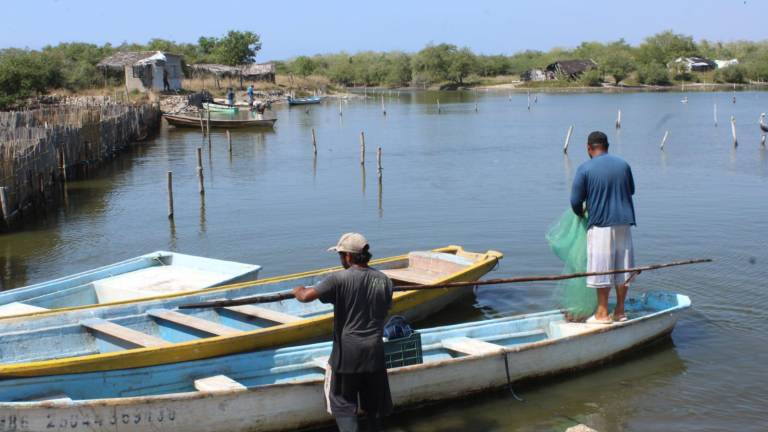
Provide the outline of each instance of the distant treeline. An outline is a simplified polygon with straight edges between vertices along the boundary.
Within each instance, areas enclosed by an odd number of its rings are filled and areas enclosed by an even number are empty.
[[[611,43],[585,42],[573,49],[554,48],[546,52],[529,50],[510,55],[480,55],[451,44],[430,44],[416,53],[367,51],[354,54],[342,53],[298,57],[278,63],[278,73],[302,76],[318,75],[327,77],[331,82],[346,86],[360,85],[373,86],[425,86],[440,83],[449,83],[455,86],[479,82],[491,77],[517,75],[533,68],[543,68],[557,60],[592,59],[598,64],[598,69],[583,74],[580,79],[584,85],[596,85],[604,81],[665,85],[675,81],[699,81],[704,79],[701,75],[668,68],[668,64],[677,57],[700,56],[712,59],[739,59],[739,65],[720,69],[706,79],[722,82],[768,81],[768,41],[755,42],[741,41],[726,43],[703,41],[695,42],[692,37],[667,31],[646,38],[639,46],[630,46],[622,39]],[[104,74],[95,66],[100,60],[119,51],[166,51],[183,55],[186,63],[215,63],[235,65],[253,61],[261,45],[259,35],[248,31],[231,31],[222,37],[201,37],[197,43],[180,43],[156,38],[145,44],[99,45],[83,43],[63,43],[38,50],[17,49],[13,48],[0,50],[0,108],[32,95],[45,93],[53,89],[81,90],[104,85]]]
[[[695,42],[692,37],[666,31],[647,38],[638,46],[631,46],[622,39],[611,43],[584,42],[574,49],[554,48],[546,52],[529,50],[510,55],[481,55],[473,53],[469,48],[462,48],[449,44],[431,44],[416,53],[367,51],[354,54],[342,53],[297,57],[289,61],[279,63],[277,72],[290,73],[303,76],[324,75],[333,82],[345,85],[389,86],[424,85],[445,82],[459,85],[484,78],[508,75],[519,75],[530,69],[543,68],[557,60],[592,59],[599,65],[597,69],[581,76],[582,84],[595,85],[603,81],[620,82],[630,78],[637,83],[653,85],[667,85],[674,81],[697,81],[702,79],[701,75],[668,68],[668,64],[679,57],[699,56],[711,59],[739,59],[739,65],[718,70],[711,79],[721,82],[737,83],[768,80],[768,41],[755,42],[741,41],[726,43],[706,41]]]

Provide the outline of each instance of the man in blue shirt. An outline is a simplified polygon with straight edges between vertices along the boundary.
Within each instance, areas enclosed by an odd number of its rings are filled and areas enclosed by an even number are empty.
[[[585,201],[588,218],[587,247],[587,272],[603,272],[630,268],[634,266],[634,254],[630,227],[636,223],[632,197],[635,191],[633,176],[629,164],[619,157],[608,154],[609,143],[606,135],[598,130],[588,135],[587,149],[590,159],[579,167],[574,179],[570,201],[574,213],[581,217],[585,216]],[[587,286],[597,289],[598,305],[596,312],[587,322],[605,324],[627,320],[624,310],[624,303],[630,279],[628,272],[623,274],[587,277]],[[616,289],[617,299],[612,318],[608,312],[608,300],[612,286]]]

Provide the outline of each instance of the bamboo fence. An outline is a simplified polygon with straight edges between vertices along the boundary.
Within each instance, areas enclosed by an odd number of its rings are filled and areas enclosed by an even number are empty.
[[[58,104],[24,111],[0,112],[0,202],[0,230],[12,227],[29,215],[56,205],[58,192],[64,189],[60,187],[68,180],[86,175],[90,169],[111,158],[121,150],[149,136],[160,124],[160,108],[155,104],[130,105],[116,102],[108,97],[78,97],[58,101]]]

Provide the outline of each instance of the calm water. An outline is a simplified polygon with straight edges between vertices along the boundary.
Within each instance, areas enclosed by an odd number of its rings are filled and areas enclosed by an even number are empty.
[[[540,95],[529,113],[525,95],[470,93],[407,93],[386,96],[387,117],[382,116],[380,99],[344,101],[341,119],[336,100],[309,109],[276,107],[277,127],[273,132],[233,132],[233,151],[230,157],[223,134],[214,133],[212,151],[204,153],[206,192],[204,203],[197,192],[195,148],[203,144],[198,130],[164,129],[157,139],[115,161],[92,180],[70,183],[67,206],[26,231],[0,237],[0,282],[5,290],[161,249],[261,264],[266,276],[337,264],[335,256],[323,252],[343,232],[354,230],[367,234],[376,257],[458,243],[471,250],[499,249],[507,255],[493,277],[560,272],[561,266],[542,238],[548,227],[566,209],[571,177],[586,157],[583,141],[590,130],[605,129],[612,141],[611,150],[631,162],[635,175],[638,226],[634,234],[639,264],[698,257],[713,257],[714,264],[643,273],[632,290],[667,289],[690,295],[695,307],[678,324],[671,342],[597,370],[518,389],[525,402],[517,402],[504,392],[402,414],[393,419],[391,429],[412,431],[481,430],[560,430],[579,421],[601,430],[768,430],[768,347],[768,161],[765,149],[759,149],[758,115],[768,109],[768,93],[738,93],[736,105],[730,102],[731,93],[690,93],[688,104],[680,104],[681,94]],[[482,288],[474,304],[457,305],[436,317],[431,323],[448,323],[503,314],[544,310],[553,307],[552,284],[534,284],[523,286]],[[176,223],[166,219],[165,171],[174,171]],[[375,147],[383,147],[384,180],[381,192],[376,178]],[[359,165],[359,132],[365,131],[368,149],[365,169]],[[740,146],[732,148],[728,118],[736,116]],[[568,127],[575,124],[569,157],[560,152]],[[315,162],[311,149],[311,128],[317,129],[319,152]],[[622,130],[613,129],[617,108],[622,108]],[[713,127],[713,103],[717,103],[720,127]],[[670,131],[665,151],[658,150],[665,129]],[[435,102],[439,96],[443,111],[438,115]]]

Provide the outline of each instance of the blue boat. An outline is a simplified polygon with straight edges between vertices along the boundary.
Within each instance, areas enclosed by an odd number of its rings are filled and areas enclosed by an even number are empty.
[[[195,361],[143,368],[4,380],[0,382],[0,427],[36,432],[46,430],[147,432],[151,431],[230,432],[293,430],[320,425],[332,421],[325,408],[324,383],[331,343],[323,343],[259,351]],[[464,397],[488,390],[509,386],[517,381],[563,373],[594,366],[663,338],[671,333],[681,312],[690,307],[690,299],[684,295],[665,292],[651,292],[627,300],[628,321],[607,325],[568,322],[561,311],[556,310],[420,330],[423,362],[388,370],[394,405],[402,409],[425,403]]]
[[[324,97],[318,96],[304,97],[300,98],[294,98],[289,95],[287,99],[289,106],[298,105],[304,105],[317,104],[321,103]]]
[[[0,293],[0,317],[4,317],[41,312],[64,308],[72,308],[100,304],[111,304],[129,302],[172,294],[189,293],[225,284],[255,280],[261,267],[257,265],[252,265],[163,251],[157,251],[99,268],[44,282],[14,289]]]

